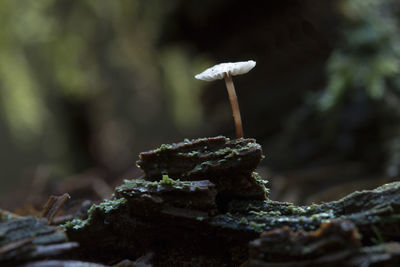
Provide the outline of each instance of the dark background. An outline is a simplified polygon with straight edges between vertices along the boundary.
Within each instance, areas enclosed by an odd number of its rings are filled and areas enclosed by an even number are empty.
[[[399,2],[392,0],[227,1],[141,0],[127,1],[61,0],[22,1],[5,0],[0,2],[0,169],[0,206],[11,209],[26,203],[41,204],[49,195],[69,192],[76,198],[83,196],[93,199],[108,197],[113,187],[124,179],[141,175],[135,165],[138,152],[188,138],[222,135],[234,138],[233,121],[225,87],[222,81],[208,83],[194,79],[194,75],[215,64],[253,59],[258,65],[248,74],[234,78],[242,114],[245,137],[254,137],[262,145],[266,156],[259,169],[260,174],[271,182],[271,198],[302,203],[335,199],[355,190],[371,188],[397,178],[400,165],[400,33]]]

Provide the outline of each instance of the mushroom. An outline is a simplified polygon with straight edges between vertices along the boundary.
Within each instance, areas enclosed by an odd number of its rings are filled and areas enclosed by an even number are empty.
[[[224,78],[226,85],[232,109],[235,125],[237,138],[243,138],[243,133],[242,124],[239,106],[235,89],[232,78],[232,76],[244,74],[248,72],[256,66],[256,62],[252,60],[247,61],[231,63],[223,63],[219,64],[207,69],[201,73],[194,76],[197,79],[207,81],[212,81]]]

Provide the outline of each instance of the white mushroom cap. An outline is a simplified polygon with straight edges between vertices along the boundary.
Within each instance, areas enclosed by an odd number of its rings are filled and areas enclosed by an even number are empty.
[[[232,76],[244,74],[248,72],[255,67],[256,63],[255,61],[251,60],[247,61],[230,63],[223,63],[219,64],[207,69],[201,73],[196,75],[195,76],[196,79],[207,81],[213,81],[219,79],[223,79],[224,77],[224,73],[225,73]]]

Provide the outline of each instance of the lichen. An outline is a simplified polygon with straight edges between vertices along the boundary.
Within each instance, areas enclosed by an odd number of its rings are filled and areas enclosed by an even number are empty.
[[[269,181],[264,179],[256,172],[252,172],[251,175],[254,180],[255,180],[256,184],[258,184],[264,191],[266,196],[268,196],[269,192],[269,190],[267,186],[268,182]]]
[[[290,213],[295,215],[304,214],[306,213],[306,210],[305,209],[301,207],[297,207],[293,205],[289,205],[288,207],[287,205],[287,209],[289,212]]]
[[[88,214],[92,213],[95,209],[99,209],[103,211],[107,214],[108,213],[119,208],[121,205],[126,204],[127,200],[124,198],[120,198],[118,199],[104,200],[104,201],[97,205],[94,204],[88,211]]]
[[[121,185],[115,188],[117,192],[128,191],[134,189],[145,188],[149,190],[156,190],[161,188],[159,187],[172,187],[177,189],[181,189],[188,188],[192,186],[193,186],[194,190],[199,190],[200,186],[196,184],[189,181],[181,181],[180,179],[176,179],[176,180],[171,178],[166,174],[165,173],[160,181],[149,181],[141,179],[125,180],[124,179],[124,184]]]
[[[60,226],[61,228],[66,229],[71,229],[78,230],[84,227],[85,227],[88,222],[88,220],[76,219],[71,220],[73,221],[68,221],[64,224]]]
[[[117,189],[133,188],[135,187],[142,186],[146,186],[144,185],[148,183],[145,180],[141,179],[133,179],[131,180],[125,179],[123,180],[124,184],[122,185],[117,187]]]
[[[257,223],[253,221],[251,221],[249,222],[249,226],[250,226],[255,230],[259,232],[261,232],[265,229],[262,229],[267,225],[264,223]]]
[[[172,148],[172,145],[168,144],[163,144],[158,148],[153,150],[154,153],[159,153],[161,152]]]
[[[124,198],[120,198],[118,199],[104,200],[99,204],[93,204],[89,209],[87,213],[87,219],[83,220],[84,219],[74,219],[71,221],[69,221],[62,225],[60,227],[64,229],[71,229],[76,230],[83,229],[85,226],[90,225],[93,220],[93,214],[97,212],[101,214],[107,214],[115,210],[116,210],[127,203],[127,200]]]
[[[249,213],[253,215],[254,215],[259,218],[266,217],[270,217],[281,216],[281,212],[279,211],[250,211]]]
[[[191,157],[198,156],[199,154],[199,152],[197,151],[192,151],[188,152],[180,152],[176,155],[180,156],[184,156]]]
[[[166,185],[175,186],[177,183],[177,181],[173,179],[169,178],[170,177],[166,174],[162,176],[162,180],[158,183],[161,185]]]
[[[247,225],[248,224],[248,220],[244,217],[242,217],[239,222],[241,224],[246,224]]]

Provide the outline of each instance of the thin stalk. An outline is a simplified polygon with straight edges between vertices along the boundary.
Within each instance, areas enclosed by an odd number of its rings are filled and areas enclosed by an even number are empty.
[[[242,124],[239,106],[235,89],[231,75],[224,73],[224,78],[226,85],[231,105],[235,124],[237,138],[241,138],[243,137],[243,133]]]

